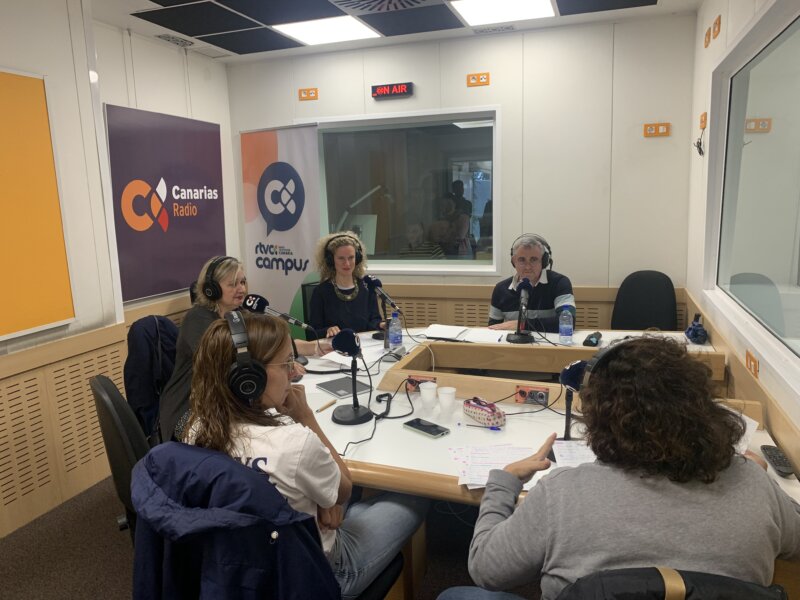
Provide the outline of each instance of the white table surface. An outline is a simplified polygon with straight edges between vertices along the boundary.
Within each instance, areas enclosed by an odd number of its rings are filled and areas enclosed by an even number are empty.
[[[564,416],[550,410],[542,410],[538,405],[520,404],[507,400],[498,405],[508,414],[506,426],[499,431],[465,426],[477,423],[462,413],[462,397],[451,403],[423,402],[417,393],[411,393],[415,413],[404,418],[378,421],[373,439],[348,448],[345,458],[382,466],[402,468],[450,476],[458,476],[457,464],[451,458],[449,448],[475,445],[507,444],[530,447],[532,453],[539,448],[549,434],[556,432],[562,437],[564,430]],[[352,398],[347,398],[315,415],[323,430],[338,451],[343,452],[347,443],[369,438],[375,421],[353,426],[337,425],[330,420],[335,407],[352,404]],[[333,378],[349,376],[349,369],[321,358],[310,358],[307,368],[314,370],[331,370],[340,367],[346,372],[326,375],[306,374],[300,383],[304,385],[310,407],[316,410],[334,397],[316,388],[316,383]],[[416,416],[450,429],[450,434],[439,438],[431,438],[403,427],[404,422]],[[800,482],[794,477],[780,479],[770,466],[769,473],[788,494],[800,503]],[[392,402],[390,416],[401,415],[409,412],[410,406],[405,394],[401,390]],[[766,430],[758,430],[750,441],[750,449],[761,456],[760,445],[774,443]],[[376,389],[380,376],[394,364],[382,362],[372,368],[372,384]],[[630,333],[615,331],[603,333],[603,343]],[[374,390],[372,396],[371,409],[376,412],[383,412],[385,404],[377,404],[375,398],[380,391]],[[579,344],[591,331],[576,331],[574,338]],[[359,359],[359,381],[370,384]],[[365,348],[375,345],[368,334],[361,334]],[[415,344],[406,333],[404,341],[407,350]],[[702,351],[713,347],[689,345],[692,350]],[[359,395],[360,404],[367,403],[370,394]],[[414,334],[423,330],[411,329]],[[518,411],[526,414],[510,415]]]

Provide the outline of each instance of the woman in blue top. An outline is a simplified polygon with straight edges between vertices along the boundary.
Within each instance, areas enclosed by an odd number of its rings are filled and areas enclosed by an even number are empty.
[[[354,233],[348,231],[324,236],[318,243],[315,255],[320,275],[320,284],[315,288],[311,298],[310,315],[310,323],[320,337],[331,337],[343,329],[348,328],[357,332],[375,330],[382,326],[376,293],[363,284],[362,279],[365,274],[367,261],[362,242]]]

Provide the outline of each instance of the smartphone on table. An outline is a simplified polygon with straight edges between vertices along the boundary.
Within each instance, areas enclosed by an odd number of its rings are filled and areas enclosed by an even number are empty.
[[[419,418],[415,418],[404,423],[404,427],[434,438],[438,438],[450,433],[449,429],[431,422]]]

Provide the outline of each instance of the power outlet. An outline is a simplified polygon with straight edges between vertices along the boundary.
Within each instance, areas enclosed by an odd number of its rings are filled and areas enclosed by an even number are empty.
[[[427,381],[431,381],[435,383],[437,380],[437,378],[433,376],[413,375],[406,381],[406,391],[410,393],[419,392],[419,383]]]
[[[537,404],[543,406],[547,406],[549,402],[549,390],[547,387],[537,386],[521,386],[516,386],[515,403]]]

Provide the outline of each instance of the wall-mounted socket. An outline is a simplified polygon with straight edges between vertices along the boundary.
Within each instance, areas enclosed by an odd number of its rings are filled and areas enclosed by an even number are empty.
[[[757,380],[759,376],[759,361],[756,357],[750,350],[746,350],[746,358],[745,363],[746,367]]]
[[[319,95],[318,88],[298,88],[298,101],[309,101],[318,100]]]
[[[490,85],[490,72],[482,72],[480,73],[471,73],[466,76],[466,81],[467,87],[485,86]]]
[[[549,401],[549,390],[547,387],[539,386],[529,386],[520,385],[516,386],[515,403],[537,404],[543,406],[547,406]]]
[[[705,33],[704,40],[704,48],[708,48],[709,44],[710,46],[712,32],[710,27],[707,29]]]
[[[700,129],[702,130],[706,129],[707,125],[707,112],[703,112],[700,116]]]
[[[406,391],[410,393],[419,392],[419,383],[429,381],[436,382],[437,380],[436,376],[413,375],[406,381]]]
[[[712,27],[712,38],[715,39],[717,38],[721,30],[721,15],[718,15],[713,22]]]

